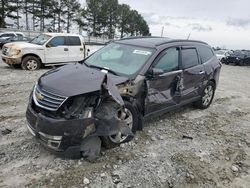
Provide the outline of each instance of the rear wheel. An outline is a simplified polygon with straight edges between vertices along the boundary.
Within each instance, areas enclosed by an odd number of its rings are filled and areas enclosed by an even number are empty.
[[[139,118],[138,114],[136,110],[130,103],[126,102],[125,103],[125,109],[126,115],[124,121],[125,121],[127,126],[131,129],[132,133],[135,134],[138,126]],[[107,148],[112,148],[118,146],[122,143],[131,141],[132,140],[134,136],[124,135],[120,132],[117,133],[117,134],[105,137],[102,137],[102,141],[104,146]]]
[[[41,63],[39,59],[37,57],[33,56],[28,56],[24,58],[21,65],[23,67],[21,68],[25,70],[29,70],[31,71],[40,69],[41,65]]]
[[[202,95],[200,99],[196,102],[195,101],[195,106],[201,109],[205,109],[209,107],[213,100],[215,91],[215,83],[211,81],[209,81],[205,87],[202,93]]]

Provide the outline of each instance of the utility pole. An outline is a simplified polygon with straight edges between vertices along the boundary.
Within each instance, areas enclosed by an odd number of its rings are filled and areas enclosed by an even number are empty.
[[[164,30],[164,26],[162,26],[161,37],[163,37]]]

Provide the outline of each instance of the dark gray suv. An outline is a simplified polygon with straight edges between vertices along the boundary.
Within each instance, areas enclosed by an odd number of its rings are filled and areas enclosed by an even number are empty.
[[[221,65],[210,46],[206,43],[200,41],[182,40],[174,40],[166,38],[152,37],[136,37],[119,40],[109,44],[86,59],[78,63],[64,66],[50,71],[40,77],[31,94],[26,116],[29,130],[46,147],[57,153],[73,157],[85,156],[91,159],[96,157],[100,151],[101,146],[112,147],[131,140],[137,130],[142,130],[143,122],[146,118],[161,114],[190,103],[194,103],[198,108],[207,109],[212,102],[218,82]]]

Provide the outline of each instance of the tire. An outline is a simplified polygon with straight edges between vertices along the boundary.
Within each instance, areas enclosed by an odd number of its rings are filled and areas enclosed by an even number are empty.
[[[40,69],[41,65],[41,63],[39,59],[37,57],[33,56],[28,56],[24,58],[23,58],[21,66],[23,70],[29,70],[31,71]]]
[[[196,102],[193,104],[198,108],[203,109],[207,109],[211,104],[213,100],[215,91],[215,83],[211,81],[209,81],[205,87],[202,92],[201,98]]]
[[[132,118],[132,124],[130,126],[132,133],[135,134],[137,130],[139,121],[139,115],[137,111],[132,105],[131,103],[125,101],[125,110],[127,111],[128,117],[125,118],[129,118],[130,115]],[[113,148],[118,146],[122,143],[128,142],[132,140],[134,136],[124,136],[124,138],[119,141],[115,141],[115,136],[117,135],[111,135],[113,136],[102,137],[102,143],[105,148]],[[122,135],[121,136],[122,138]]]

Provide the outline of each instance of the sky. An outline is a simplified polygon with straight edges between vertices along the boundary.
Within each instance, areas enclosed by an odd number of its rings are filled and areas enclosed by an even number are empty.
[[[161,36],[162,28],[164,27],[163,37],[166,37],[178,39],[186,39],[190,35],[190,39],[201,40],[206,42],[215,47],[217,46],[232,49],[250,49],[250,13],[249,9],[250,5],[250,0],[119,0],[120,4],[124,3],[130,5],[131,8],[137,10],[142,15],[149,25],[151,34],[154,36]]]

